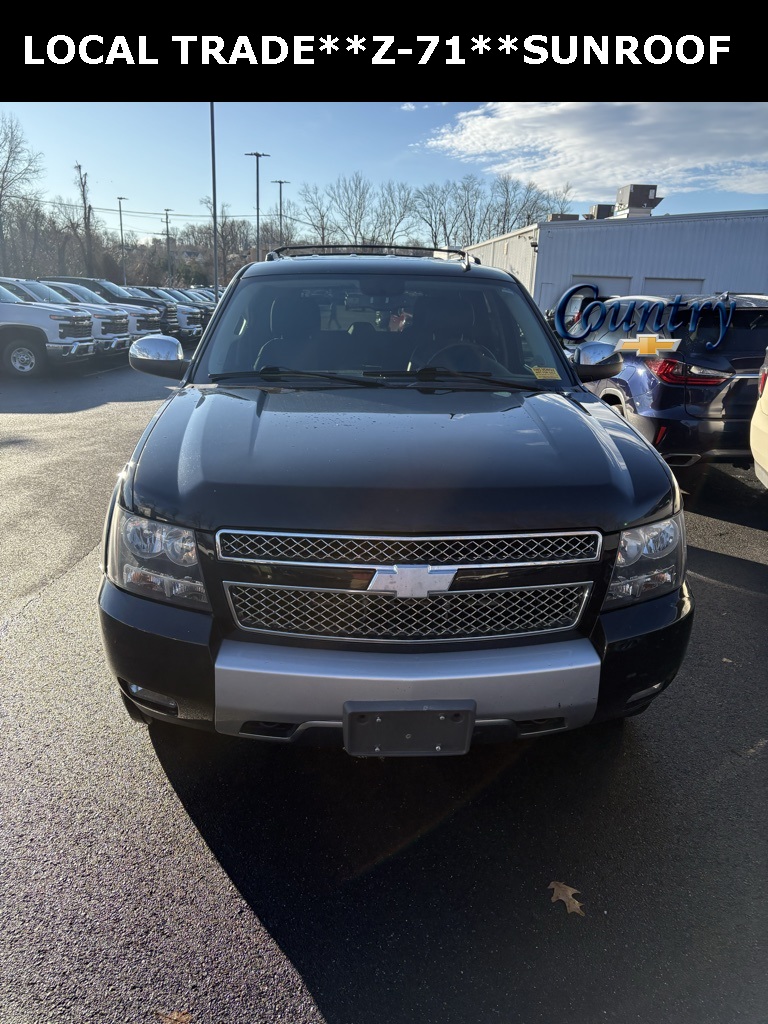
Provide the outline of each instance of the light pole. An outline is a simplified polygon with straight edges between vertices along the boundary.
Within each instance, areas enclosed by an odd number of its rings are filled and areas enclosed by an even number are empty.
[[[251,152],[243,155],[252,156],[256,158],[256,261],[260,261],[261,246],[260,245],[260,211],[259,188],[259,162],[261,157],[269,157],[270,154],[259,152]]]
[[[212,177],[212,204],[211,204],[213,228],[214,268],[214,290],[217,300],[219,296],[218,251],[218,239],[216,205],[217,205],[215,148],[215,126],[214,103],[209,102],[210,120],[211,155]]]
[[[279,184],[279,226],[280,244],[283,245],[284,238],[283,233],[283,213],[282,190],[282,186],[290,182],[286,180],[276,179],[271,182]]]
[[[170,286],[172,282],[171,261],[170,236],[169,233],[169,221],[168,216],[169,212],[173,212],[171,208],[164,208],[166,225],[166,235],[167,257],[168,277],[167,284]]]
[[[128,201],[126,196],[118,196],[120,225],[121,247],[121,256],[123,275],[123,280],[124,288],[127,284],[125,257],[125,252],[123,230],[122,207],[122,201]]]

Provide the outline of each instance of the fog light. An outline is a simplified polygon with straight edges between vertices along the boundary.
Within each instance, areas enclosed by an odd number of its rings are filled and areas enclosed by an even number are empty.
[[[159,710],[169,714],[178,715],[178,706],[175,700],[163,694],[140,686],[136,684],[128,684],[128,689],[131,696],[137,700],[147,704]]]

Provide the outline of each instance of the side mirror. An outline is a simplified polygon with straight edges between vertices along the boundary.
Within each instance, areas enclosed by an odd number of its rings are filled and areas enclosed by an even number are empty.
[[[620,352],[615,351],[594,362],[584,363],[573,359],[573,363],[580,380],[586,382],[607,379],[621,372],[624,366],[624,359]]]
[[[159,334],[152,334],[136,340],[129,348],[129,365],[138,371],[179,380],[183,377],[191,362],[184,357],[182,345],[177,339]]]

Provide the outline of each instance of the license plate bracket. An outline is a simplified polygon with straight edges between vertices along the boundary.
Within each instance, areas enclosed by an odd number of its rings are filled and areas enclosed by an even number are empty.
[[[343,729],[344,747],[350,755],[359,757],[416,756],[441,756],[465,754],[469,749],[475,722],[476,704],[475,700],[419,700],[415,701],[346,701],[343,707]]]

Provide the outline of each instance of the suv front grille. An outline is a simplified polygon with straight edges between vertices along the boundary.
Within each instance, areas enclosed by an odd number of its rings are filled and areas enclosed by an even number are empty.
[[[485,591],[463,591],[433,594],[425,598],[401,598],[396,595],[361,591],[322,590],[230,583],[226,587],[237,624],[243,629],[277,634],[331,639],[375,641],[449,641],[500,638],[569,629],[577,624],[590,590],[590,583],[584,583]]]
[[[557,568],[597,562],[601,552],[601,534],[596,531],[416,537],[296,534],[225,529],[216,534],[218,560],[258,566],[266,582],[228,580],[223,584],[235,622],[244,630],[298,637],[375,642],[466,641],[482,639],[499,639],[571,629],[578,624],[591,589],[594,569],[585,573],[586,579],[575,581],[572,567],[567,578],[551,579]],[[490,590],[481,573],[478,589],[467,589],[467,570],[493,569],[498,583]],[[530,578],[523,580],[515,569],[549,573],[546,581],[534,586]],[[407,582],[413,572],[423,593],[413,593]],[[505,585],[499,585],[499,572],[510,568]],[[381,582],[401,579],[402,591]],[[429,571],[438,568],[444,572],[431,577]],[[360,569],[371,570],[361,579]]]
[[[120,317],[117,316],[112,318],[106,318],[100,321],[101,325],[101,331],[102,335],[125,335],[129,333],[129,320],[128,316]]]
[[[67,322],[59,322],[59,336],[63,339],[85,339],[93,337],[93,322],[90,316],[87,318],[80,318]]]
[[[159,314],[154,316],[148,315],[138,315],[136,319],[136,329],[138,332],[147,333],[151,332],[160,333],[162,329],[161,324],[161,319]]]
[[[419,564],[460,566],[553,564],[596,561],[600,555],[600,534],[596,531],[565,533],[433,537],[415,538],[285,534],[224,530],[216,536],[219,559],[233,561],[360,566],[378,567],[399,564]]]

